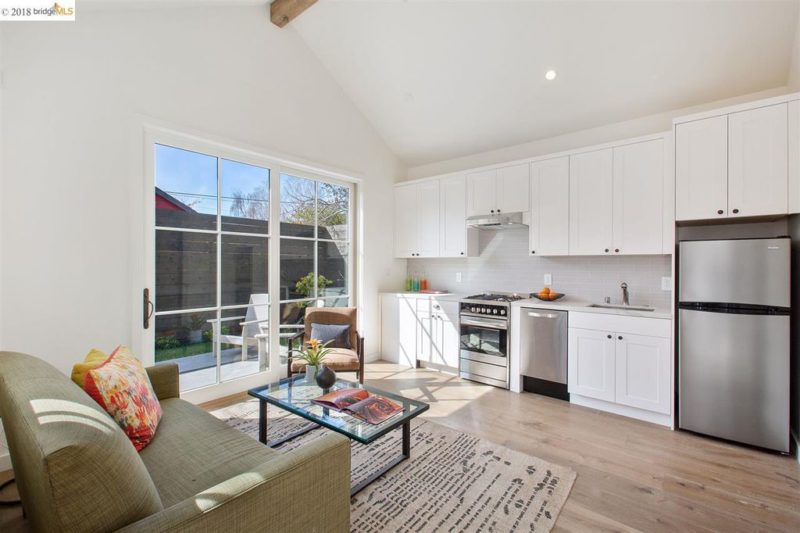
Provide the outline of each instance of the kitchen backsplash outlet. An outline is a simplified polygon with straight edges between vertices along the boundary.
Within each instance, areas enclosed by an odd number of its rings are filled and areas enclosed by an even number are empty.
[[[628,284],[631,304],[669,308],[671,303],[671,292],[662,291],[662,277],[671,277],[671,255],[646,256],[600,256],[532,257],[528,255],[528,232],[523,230],[480,231],[480,253],[479,257],[444,259],[408,259],[408,274],[428,278],[430,288],[448,290],[459,293],[476,293],[489,290],[515,292],[535,292],[542,288],[542,281],[547,273],[554,274],[553,290],[590,301],[602,302],[609,295],[613,303],[621,301],[621,281]],[[461,273],[461,282],[457,284],[452,281]]]

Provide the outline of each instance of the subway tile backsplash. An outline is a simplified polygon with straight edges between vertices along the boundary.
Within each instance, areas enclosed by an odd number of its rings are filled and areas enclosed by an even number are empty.
[[[534,292],[543,287],[544,274],[552,274],[552,289],[577,298],[600,302],[608,295],[615,303],[621,301],[620,283],[624,281],[628,283],[631,304],[668,308],[671,302],[671,292],[661,290],[661,277],[671,277],[671,255],[647,256],[600,256],[532,257],[528,255],[528,231],[520,230],[480,231],[480,256],[471,258],[435,259],[408,259],[408,274],[428,278],[431,289],[440,289],[458,293],[477,293],[485,291]],[[456,282],[456,276],[460,271],[462,282]]]

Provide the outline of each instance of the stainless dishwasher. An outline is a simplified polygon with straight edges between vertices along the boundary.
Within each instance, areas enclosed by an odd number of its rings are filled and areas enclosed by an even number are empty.
[[[543,309],[521,307],[520,312],[520,371],[523,377],[523,390],[537,393],[561,399],[568,400],[567,375],[568,312]]]

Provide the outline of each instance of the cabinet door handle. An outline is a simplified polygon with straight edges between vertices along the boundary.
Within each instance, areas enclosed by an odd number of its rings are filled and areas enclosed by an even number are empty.
[[[739,213],[739,209],[734,209],[732,211],[734,214],[738,214]]]
[[[617,247],[615,250],[615,253],[619,253],[620,251]]]
[[[608,253],[609,251],[609,250],[607,247],[605,250],[605,253]]]
[[[532,249],[531,254],[535,254],[536,253],[534,249],[533,251]]]
[[[612,337],[611,333],[610,335],[609,333],[607,336],[608,339],[611,339]]]
[[[623,340],[623,337],[622,336],[618,336],[618,340]]]
[[[720,215],[722,215],[724,212],[724,210],[720,210],[722,209],[718,210],[717,209],[717,214]]]
[[[502,211],[499,209],[496,210],[498,214],[499,213]]]

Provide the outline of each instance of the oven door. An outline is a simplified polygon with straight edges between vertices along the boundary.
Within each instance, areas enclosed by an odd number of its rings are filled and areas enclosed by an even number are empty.
[[[460,320],[460,354],[461,358],[488,364],[506,367],[508,351],[507,332],[508,325],[506,320],[483,317],[477,317],[461,315]]]

